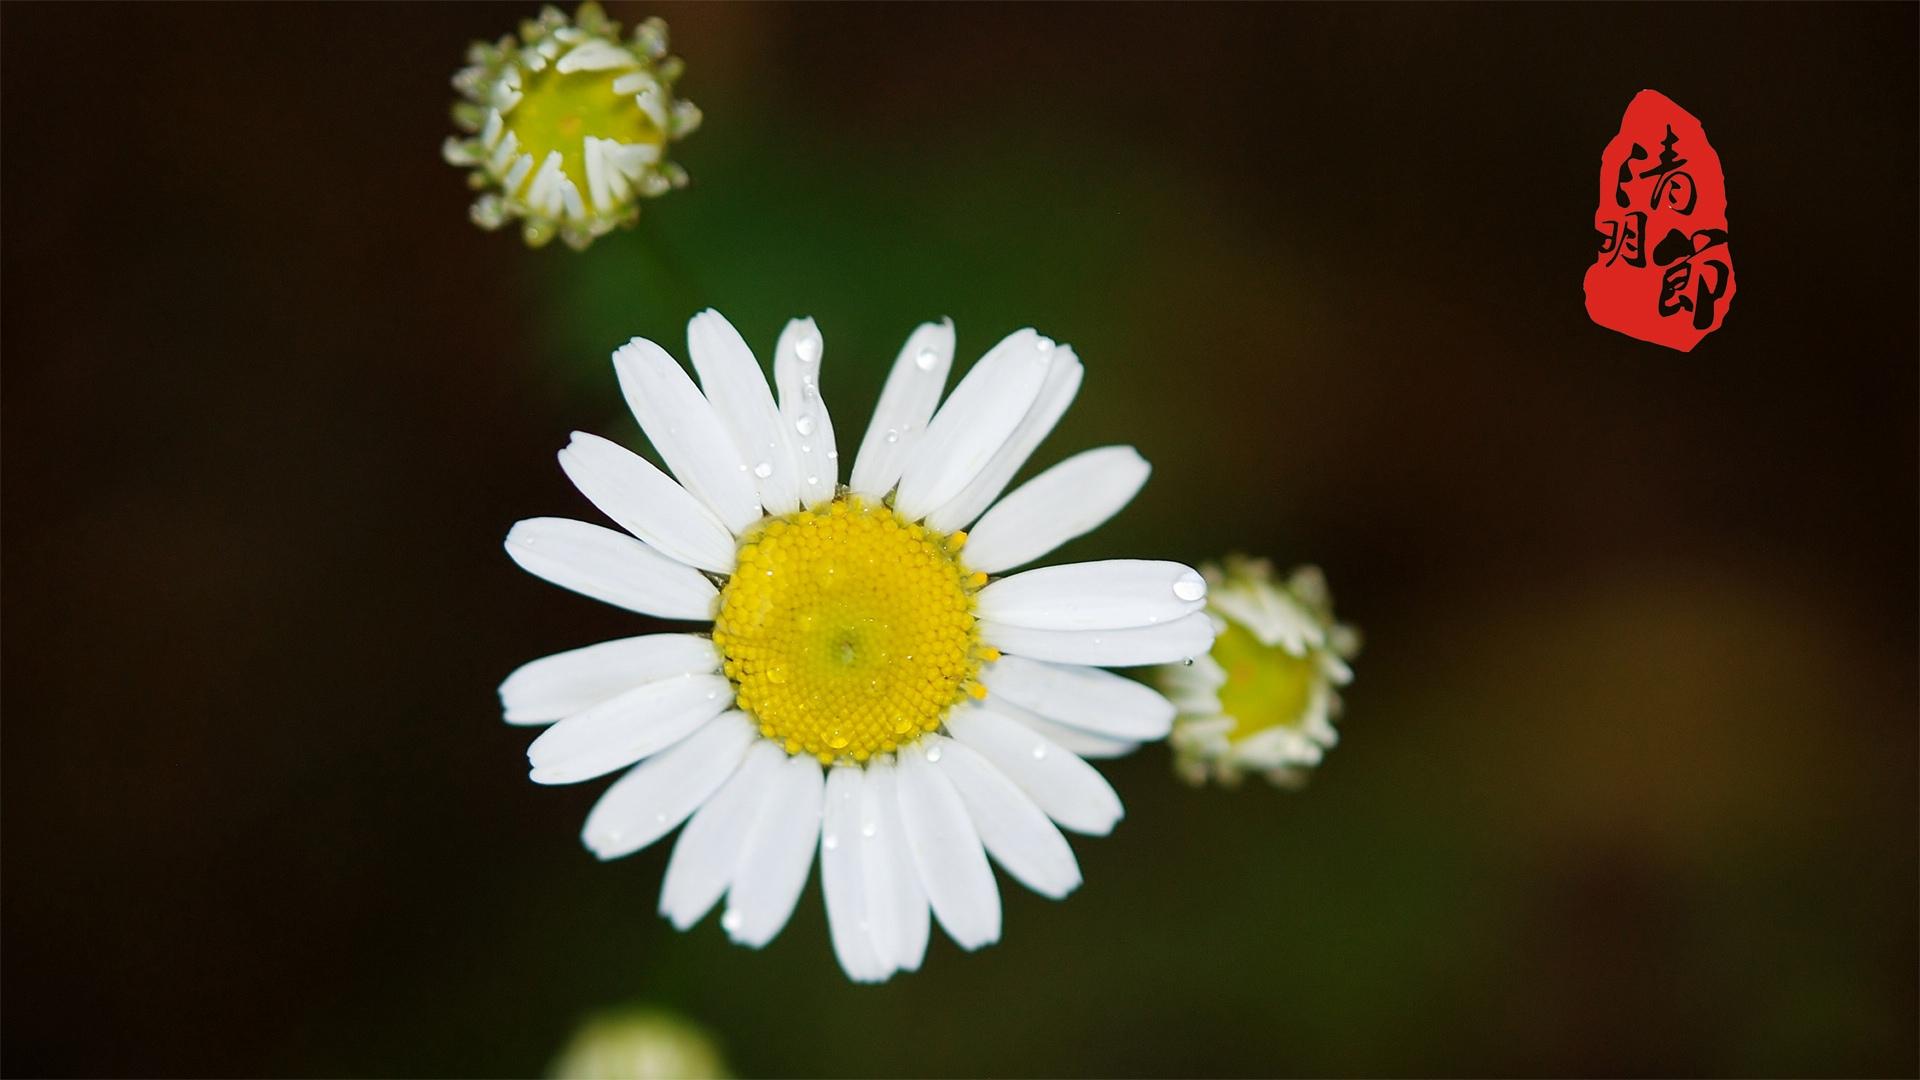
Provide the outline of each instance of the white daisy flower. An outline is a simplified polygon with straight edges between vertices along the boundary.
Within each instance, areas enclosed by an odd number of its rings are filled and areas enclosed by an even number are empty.
[[[1086,759],[1119,755],[1169,732],[1175,708],[1155,690],[1101,668],[1167,663],[1205,654],[1214,636],[1202,575],[1176,562],[1121,560],[1062,565],[989,578],[1030,563],[1116,514],[1143,485],[1150,467],[1130,446],[1103,447],[1068,458],[1001,498],[1009,482],[1070,405],[1083,377],[1075,352],[1026,328],[988,352],[939,404],[955,347],[952,323],[920,325],[901,349],[845,482],[819,381],[823,340],[811,319],[789,322],[775,348],[773,393],[746,341],[715,311],[692,319],[687,335],[698,386],[658,344],[637,338],[613,355],[624,396],[670,474],[610,441],[577,432],[559,460],[576,487],[625,532],[553,517],[518,522],[505,545],[518,565],[553,583],[648,616],[712,623],[711,634],[654,634],[595,644],[525,664],[500,687],[507,722],[552,725],[528,749],[535,782],[571,784],[627,769],[589,813],[582,839],[603,860],[633,853],[685,822],[664,880],[659,911],[684,930],[726,898],[722,926],[735,942],[758,948],[783,929],[805,885],[817,848],[834,952],[852,979],[877,982],[922,963],[931,916],[966,950],[998,940],[1002,908],[988,860],[1043,896],[1062,898],[1081,883],[1075,856],[1059,829],[1104,836],[1123,815],[1118,796]]]
[[[1353,679],[1348,661],[1358,654],[1359,631],[1336,621],[1324,575],[1316,566],[1297,567],[1285,581],[1279,581],[1269,560],[1232,556],[1223,569],[1210,565],[1202,568],[1211,586],[1209,604],[1220,631],[1210,651],[1190,663],[1161,666],[1151,676],[1180,710],[1171,737],[1177,771],[1190,782],[1238,783],[1247,772],[1258,772],[1280,787],[1299,787],[1339,739],[1333,722],[1342,709],[1338,689]]]

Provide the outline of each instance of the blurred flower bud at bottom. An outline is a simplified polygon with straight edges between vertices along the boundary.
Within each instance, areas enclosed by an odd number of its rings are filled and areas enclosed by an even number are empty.
[[[704,1029],[668,1011],[638,1006],[595,1015],[585,1020],[549,1070],[555,1080],[720,1080],[729,1074],[715,1041]]]

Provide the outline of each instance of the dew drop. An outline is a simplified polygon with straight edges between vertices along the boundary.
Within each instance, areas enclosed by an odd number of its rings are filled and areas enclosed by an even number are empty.
[[[1184,601],[1195,601],[1204,598],[1207,592],[1205,581],[1197,574],[1189,572],[1173,584],[1172,589],[1177,598]]]
[[[818,476],[808,476],[806,479],[806,483],[810,486],[819,485],[819,480]]]
[[[773,470],[772,466],[770,462],[763,461],[756,464],[753,468],[754,475],[762,479],[769,477]]]
[[[664,824],[667,820],[667,815],[663,812],[656,812],[654,815],[654,820],[656,824]]]
[[[741,927],[743,920],[739,913],[729,910],[721,918],[721,927],[730,933],[737,932]]]
[[[1049,338],[1041,337],[1037,343],[1037,349],[1043,356],[1050,353],[1055,348],[1055,342]]]
[[[877,826],[876,822],[870,820],[863,822],[860,832],[863,837],[872,838],[877,834]]]
[[[894,429],[889,429],[885,435],[885,441],[890,444],[898,442],[900,435],[899,431]]]
[[[1189,667],[1194,665],[1195,661],[1193,657],[1187,657],[1182,660],[1182,664]]]
[[[942,749],[937,745],[927,748],[925,755],[927,761],[934,762],[939,761],[942,755]]]
[[[801,362],[810,364],[818,360],[821,350],[821,343],[816,337],[808,336],[800,339],[795,345],[796,355]]]
[[[915,360],[916,366],[923,371],[931,370],[938,361],[938,354],[932,348],[923,348],[917,353]]]
[[[839,840],[836,834],[828,834],[823,837],[822,845],[824,849],[829,851],[836,850],[839,845]]]
[[[1036,760],[1040,760],[1045,758],[1047,753],[1047,748],[1045,744],[1036,744],[1031,751],[1032,757]]]
[[[810,417],[804,416],[795,421],[795,430],[802,436],[810,436],[815,429],[815,421]]]

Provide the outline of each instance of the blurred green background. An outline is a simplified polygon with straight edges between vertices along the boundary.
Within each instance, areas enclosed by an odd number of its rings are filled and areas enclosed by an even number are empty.
[[[710,1028],[745,1075],[1907,1074],[1916,1064],[1916,8],[1912,6],[609,6],[616,18],[665,15],[708,123],[678,153],[695,180],[581,257],[473,229],[461,176],[439,160],[452,74],[469,39],[503,33],[532,6],[7,6],[0,10],[4,123],[4,1071],[10,1074],[526,1074],[543,1070],[581,1016],[630,999],[671,1006]],[[878,989],[849,985],[830,956],[815,877],[789,929],[762,954],[729,947],[712,919],[682,936],[653,914],[667,846],[600,866],[575,839],[600,784],[545,790],[525,781],[525,732],[499,723],[494,685],[524,659],[647,627],[515,570],[498,545],[516,517],[591,513],[552,460],[574,427],[630,439],[606,354],[634,334],[683,350],[686,317],[718,305],[765,355],[785,318],[812,314],[827,337],[824,387],[850,454],[893,352],[916,321],[952,315],[964,360],[1024,324],[1075,344],[1090,378],[1038,465],[1090,444],[1134,442],[1157,470],[1130,512],[1062,555],[1210,558],[1233,548],[1326,567],[1343,615],[1368,633],[1339,747],[1304,794],[1185,789],[1155,746],[1107,770],[1129,810],[1113,837],[1076,843],[1087,885],[1060,905],[1007,885],[1003,943],[970,956],[938,937],[923,971]],[[1724,328],[1686,356],[1596,328],[1581,306],[1598,154],[1640,88],[1656,87],[1701,118],[1726,167],[1739,293]]]

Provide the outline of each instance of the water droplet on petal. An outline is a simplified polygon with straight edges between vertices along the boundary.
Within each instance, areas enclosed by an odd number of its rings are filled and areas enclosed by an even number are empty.
[[[894,429],[889,429],[885,435],[885,441],[890,444],[898,442],[900,435],[899,431]]]
[[[839,840],[836,834],[829,834],[823,837],[823,848],[829,851],[836,850],[839,845]]]
[[[805,336],[795,343],[795,354],[802,363],[813,363],[819,358],[821,350],[821,342],[817,338],[810,336]]]
[[[1055,342],[1049,338],[1041,337],[1037,343],[1037,349],[1043,356],[1051,352],[1055,346]]]
[[[942,750],[937,744],[928,748],[925,754],[926,760],[933,762],[939,761],[942,755]]]
[[[1036,744],[1032,749],[1031,754],[1034,759],[1039,760],[1044,759],[1047,753],[1047,748],[1045,744]]]
[[[877,833],[877,824],[873,821],[865,821],[861,827],[861,836],[869,838],[874,837]]]
[[[764,479],[771,475],[773,468],[770,462],[763,461],[756,464],[752,470],[755,476]]]
[[[795,421],[795,430],[802,436],[810,436],[815,429],[815,421],[810,417],[804,416]]]
[[[1190,657],[1182,659],[1182,664],[1185,666],[1193,666],[1195,662],[1194,658]]]
[[[741,915],[737,912],[729,910],[721,917],[721,927],[729,933],[738,932],[743,922]]]
[[[932,369],[938,361],[938,354],[931,348],[923,348],[917,354],[915,358],[916,367],[924,371]]]
[[[1173,584],[1172,589],[1177,598],[1184,601],[1196,601],[1205,597],[1207,591],[1204,579],[1196,573],[1189,572]]]

